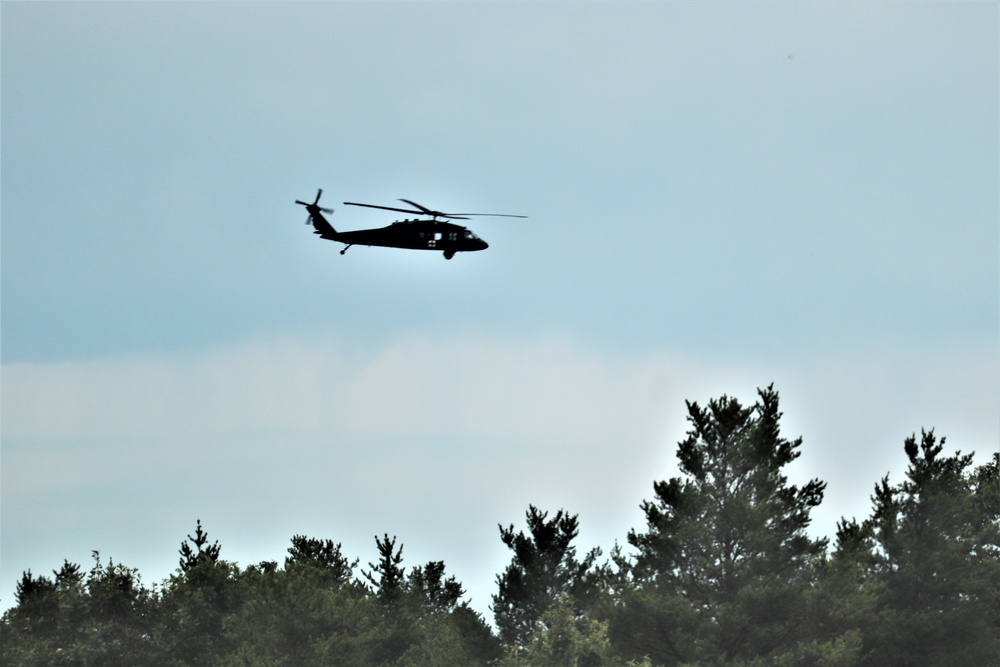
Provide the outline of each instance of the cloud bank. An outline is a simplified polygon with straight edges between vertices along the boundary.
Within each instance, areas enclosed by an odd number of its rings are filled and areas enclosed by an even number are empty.
[[[774,381],[783,398],[787,437],[804,436],[804,458],[818,477],[857,468],[854,456],[880,466],[862,482],[870,485],[898,461],[903,437],[916,430],[935,427],[958,447],[989,453],[999,442],[996,405],[1000,404],[1000,356],[994,344],[978,343],[943,351],[881,352],[782,367],[691,358],[658,350],[626,357],[590,348],[562,336],[527,341],[473,336],[437,337],[411,334],[361,355],[330,337],[259,340],[191,355],[110,358],[53,364],[10,364],[2,367],[3,439],[14,462],[30,456],[31,448],[83,441],[129,442],[141,451],[143,442],[218,441],[223,449],[228,440],[293,443],[321,438],[356,446],[440,442],[487,448],[500,446],[584,465],[591,456],[610,455],[617,451],[646,452],[640,469],[654,461],[672,465],[673,446],[686,432],[684,399],[703,401],[726,392],[752,403],[755,388]],[[5,465],[5,482],[17,487],[22,471]]]

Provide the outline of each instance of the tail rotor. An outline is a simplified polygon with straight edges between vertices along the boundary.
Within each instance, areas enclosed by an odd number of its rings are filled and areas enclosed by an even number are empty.
[[[319,189],[314,202],[310,203],[304,202],[300,200],[295,200],[295,203],[304,206],[309,214],[305,222],[306,225],[311,224],[315,215],[319,213],[333,214],[334,210],[329,208],[323,208],[318,206],[318,202],[322,194],[322,189]]]

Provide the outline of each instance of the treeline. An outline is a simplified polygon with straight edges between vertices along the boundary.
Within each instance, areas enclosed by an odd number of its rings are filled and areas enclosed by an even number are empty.
[[[528,508],[525,529],[501,526],[500,538],[511,551],[511,562],[497,577],[490,624],[463,601],[463,588],[439,560],[408,568],[394,537],[376,538],[379,559],[365,567],[345,556],[334,541],[295,535],[284,559],[242,567],[226,560],[200,524],[180,547],[179,567],[168,580],[148,588],[137,571],[96,554],[89,571],[67,561],[49,577],[25,572],[16,588],[16,605],[2,616],[0,651],[2,665],[297,666],[602,666],[883,667],[1000,665],[1000,453],[976,468],[970,455],[944,453],[945,440],[928,431],[904,441],[909,468],[897,484],[884,477],[874,488],[870,518],[840,521],[834,539],[813,539],[807,532],[811,510],[823,501],[825,482],[791,485],[781,470],[798,457],[802,439],[787,440],[780,435],[777,391],[768,386],[751,407],[725,396],[702,405],[688,403],[690,430],[677,449],[681,476],[653,484],[654,497],[642,504],[647,525],[627,532],[628,548],[576,554],[577,516]]]

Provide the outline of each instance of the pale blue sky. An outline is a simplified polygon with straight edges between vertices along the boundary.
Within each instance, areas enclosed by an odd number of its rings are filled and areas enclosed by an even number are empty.
[[[685,431],[684,399],[704,401],[725,392],[752,403],[755,388],[774,381],[783,398],[787,436],[805,438],[794,475],[830,483],[814,529],[829,536],[839,516],[865,516],[875,481],[904,474],[903,438],[925,426],[982,459],[1000,443],[1000,231],[998,227],[998,14],[996,3],[2,3],[2,541],[0,604],[8,606],[20,571],[48,572],[67,558],[86,563],[92,548],[140,569],[150,583],[170,574],[179,544],[199,516],[233,561],[279,560],[295,532],[333,539],[364,562],[375,558],[374,534],[398,534],[408,565],[443,558],[484,613],[506,555],[495,525],[520,522],[528,503],[580,513],[582,550],[624,541],[655,481],[675,474],[674,447]],[[530,219],[479,219],[470,225],[491,248],[446,261],[437,253],[354,247],[347,253],[311,234],[294,199],[311,199],[320,186],[339,230],[385,225],[394,214],[342,206],[344,200],[390,205],[401,196],[440,210],[526,214]]]

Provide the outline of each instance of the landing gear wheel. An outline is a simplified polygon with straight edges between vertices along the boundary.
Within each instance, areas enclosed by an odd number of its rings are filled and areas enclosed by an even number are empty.
[[[452,259],[454,255],[454,251],[450,250],[444,252],[444,256],[446,260],[450,260]]]

